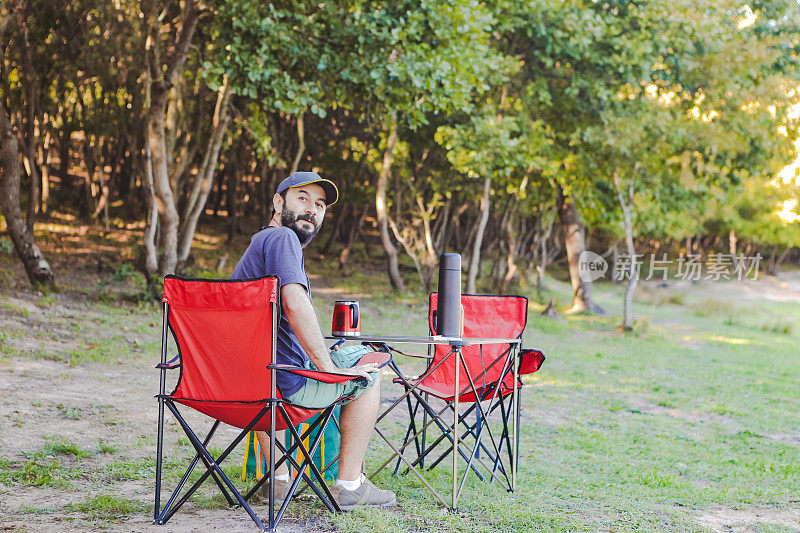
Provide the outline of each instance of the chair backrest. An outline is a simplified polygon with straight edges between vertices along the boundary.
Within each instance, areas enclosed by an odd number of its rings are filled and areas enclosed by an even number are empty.
[[[217,402],[256,402],[269,398],[272,388],[271,373],[266,367],[273,362],[275,345],[278,278],[271,276],[248,280],[196,280],[167,275],[164,281],[164,301],[168,306],[168,324],[177,344],[181,360],[181,374],[177,385],[171,396],[176,399],[189,400],[210,406]]]
[[[478,295],[464,295],[460,298],[464,311],[464,338],[517,338],[522,335],[527,321],[528,299],[522,296]],[[469,374],[475,381],[475,386],[480,388],[499,380],[505,364],[504,356],[509,348],[509,344],[492,344],[477,346],[464,346],[462,351]],[[455,375],[455,357],[451,357],[431,373],[431,378],[443,383],[454,383]],[[429,298],[429,327],[431,332],[435,332],[435,319],[438,306],[438,293],[432,293]],[[450,346],[436,345],[433,359],[429,366],[434,366],[450,352]],[[469,386],[469,381],[463,374],[462,366],[461,389]]]

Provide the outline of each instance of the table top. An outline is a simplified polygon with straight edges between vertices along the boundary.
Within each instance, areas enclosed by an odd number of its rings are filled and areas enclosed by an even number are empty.
[[[428,336],[402,336],[364,334],[357,336],[325,336],[325,340],[346,340],[364,342],[402,343],[425,344],[434,344],[464,346],[486,344],[521,344],[521,339],[517,338],[486,338],[446,337],[438,335]]]

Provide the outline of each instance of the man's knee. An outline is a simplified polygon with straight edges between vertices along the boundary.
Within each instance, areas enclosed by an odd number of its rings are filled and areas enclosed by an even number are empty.
[[[372,381],[370,382],[368,392],[371,392],[373,394],[379,394],[381,386],[382,377],[380,372],[372,373]]]

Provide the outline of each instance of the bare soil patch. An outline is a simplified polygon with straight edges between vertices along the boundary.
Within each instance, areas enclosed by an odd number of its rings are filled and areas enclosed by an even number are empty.
[[[762,526],[776,526],[793,531],[800,531],[800,504],[793,508],[785,509],[761,508],[739,509],[720,508],[707,511],[697,516],[697,523],[715,532],[758,532],[766,530]]]

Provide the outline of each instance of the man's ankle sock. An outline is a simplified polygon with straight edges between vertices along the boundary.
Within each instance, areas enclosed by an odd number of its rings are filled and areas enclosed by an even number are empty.
[[[364,481],[364,476],[362,472],[358,479],[352,481],[348,480],[337,479],[335,484],[340,486],[346,490],[351,491],[358,489]]]
[[[288,481],[289,479],[289,474],[288,472],[284,474],[276,474],[275,476],[275,480],[278,481]]]

